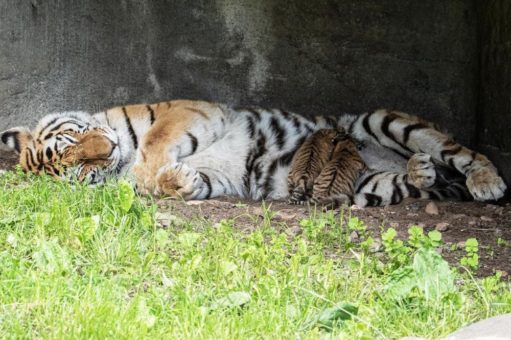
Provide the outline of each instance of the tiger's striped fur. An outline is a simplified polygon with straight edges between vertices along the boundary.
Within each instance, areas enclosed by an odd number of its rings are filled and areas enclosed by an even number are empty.
[[[358,152],[356,145],[342,128],[337,129],[321,129],[312,134],[296,152],[292,162],[288,178],[288,183],[290,195],[289,202],[293,204],[302,204],[308,201],[312,203],[331,206],[335,206],[345,203],[351,203],[354,193],[354,187],[357,180],[366,167]]]
[[[319,176],[327,163],[331,160],[333,152],[337,142],[337,138],[340,133],[334,129],[320,129],[311,135],[299,148],[293,157],[288,177],[289,203],[294,204],[303,204],[311,198],[315,179]]]
[[[437,163],[460,173],[472,197],[478,200],[494,200],[503,196],[506,187],[492,163],[484,156],[455,143],[451,138],[430,125],[404,115],[384,110],[359,115],[343,114],[338,117],[318,116],[311,119],[281,110],[247,109],[235,109],[225,105],[200,101],[178,100],[146,105],[130,105],[111,109],[92,115],[82,112],[66,112],[43,117],[34,131],[23,128],[13,128],[0,134],[0,142],[20,153],[20,164],[25,170],[40,173],[45,172],[57,177],[66,177],[71,173],[90,183],[99,183],[107,176],[133,176],[139,192],[160,195],[178,196],[187,199],[202,199],[223,195],[234,195],[255,199],[282,199],[288,196],[287,176],[293,155],[306,139],[319,129],[343,127],[356,142],[364,145],[359,154],[372,171],[357,182],[354,200],[361,205],[397,203],[406,196],[428,196],[431,188],[416,180],[428,173],[427,177],[435,177],[422,182],[429,184],[436,182]],[[407,162],[419,153],[431,156],[431,166],[413,166],[407,170]],[[438,198],[448,197],[452,190],[439,188],[446,194]],[[410,171],[414,173],[413,182],[408,175]]]
[[[355,191],[355,185],[357,181],[367,168],[358,151],[355,142],[346,134],[342,132],[336,136],[334,149],[329,160],[324,167],[318,177],[314,180],[313,191],[311,202],[319,205],[334,207],[343,204],[351,204]]]

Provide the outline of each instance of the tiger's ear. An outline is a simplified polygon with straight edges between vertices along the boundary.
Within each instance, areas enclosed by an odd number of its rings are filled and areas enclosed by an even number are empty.
[[[19,154],[24,148],[26,148],[33,138],[32,137],[30,130],[24,127],[17,127],[1,132],[0,133],[0,137],[1,145],[6,146],[9,150],[13,150]]]

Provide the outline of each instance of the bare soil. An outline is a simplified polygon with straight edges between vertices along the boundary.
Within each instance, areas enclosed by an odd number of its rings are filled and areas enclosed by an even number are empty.
[[[494,204],[475,202],[434,202],[439,214],[427,213],[426,206],[432,201],[405,200],[402,204],[381,208],[352,209],[351,214],[360,218],[373,230],[375,235],[379,235],[382,226],[396,228],[400,237],[406,238],[408,228],[412,225],[422,226],[426,232],[436,228],[441,230],[446,245],[443,249],[443,256],[454,265],[459,264],[459,258],[464,254],[463,243],[467,238],[474,237],[479,241],[480,266],[477,275],[487,276],[501,270],[506,278],[511,271],[511,203],[505,202]],[[249,231],[260,226],[264,218],[264,212],[261,202],[248,201],[233,197],[226,197],[204,201],[194,201],[158,200],[160,211],[170,213],[181,218],[198,219],[206,219],[213,223],[226,219],[233,219],[240,230]],[[284,202],[274,201],[265,203],[273,213],[273,225],[283,229],[291,235],[298,235],[301,231],[299,222],[310,215],[312,208],[305,206],[293,206]],[[14,154],[0,151],[0,169],[12,169],[18,159]]]

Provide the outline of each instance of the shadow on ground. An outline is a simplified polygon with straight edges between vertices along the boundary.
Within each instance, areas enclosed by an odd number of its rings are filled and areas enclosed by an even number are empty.
[[[406,238],[408,228],[412,225],[422,226],[425,232],[436,229],[442,232],[444,241],[443,256],[453,264],[459,263],[459,259],[463,254],[463,243],[467,238],[474,237],[479,241],[480,267],[477,274],[484,276],[489,275],[501,270],[506,278],[511,271],[511,203],[498,205],[476,202],[435,202],[432,210],[429,201],[406,200],[402,204],[381,208],[352,209],[351,214],[360,218],[378,237],[382,226],[396,228],[400,237]],[[215,223],[225,219],[232,219],[240,230],[249,231],[260,226],[264,219],[265,211],[260,202],[249,201],[231,197],[202,201],[191,201],[159,200],[158,204],[160,212],[168,212],[178,217],[190,219],[205,219]],[[305,206],[293,206],[283,202],[274,201],[265,203],[272,213],[272,225],[281,229],[291,236],[301,234],[300,221],[313,213],[312,208]],[[16,164],[17,158],[14,154],[0,151],[0,169],[10,169]],[[429,203],[431,208],[426,209]],[[334,213],[339,214],[338,210]]]

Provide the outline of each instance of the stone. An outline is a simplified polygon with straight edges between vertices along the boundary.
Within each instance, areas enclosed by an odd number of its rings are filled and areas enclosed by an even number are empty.
[[[166,212],[156,212],[155,217],[155,219],[159,226],[163,228],[167,228],[171,226],[171,225],[174,226],[178,227],[183,226],[186,222],[182,219],[177,216],[171,214]]]
[[[297,225],[293,225],[285,230],[285,233],[289,236],[297,236],[301,234],[302,234],[303,231],[301,227]]]
[[[357,232],[358,231],[352,231],[349,236],[350,243],[351,242],[355,242],[359,240],[359,236]]]
[[[297,214],[295,213],[291,210],[280,210],[278,211],[277,211],[275,216],[280,218],[285,221],[287,221],[292,220],[296,218]]]
[[[449,223],[445,222],[440,222],[435,225],[435,229],[440,232],[444,232],[448,230],[450,225]]]
[[[439,214],[439,210],[437,204],[433,202],[429,202],[426,206],[425,208],[425,212],[430,215],[437,215]]]
[[[511,331],[511,314],[504,314],[497,316],[491,318],[479,321],[463,328],[447,336],[445,340],[490,340],[510,339]]]
[[[483,216],[480,217],[481,220],[487,222],[492,222],[493,220],[493,218],[488,217],[483,215]]]
[[[190,200],[185,202],[187,203],[185,204],[192,206],[200,205],[204,204],[205,201],[203,200]]]

